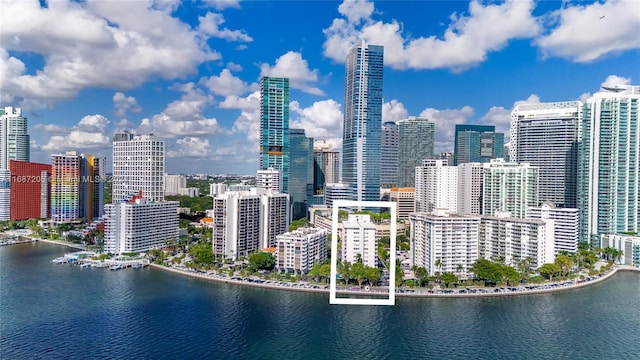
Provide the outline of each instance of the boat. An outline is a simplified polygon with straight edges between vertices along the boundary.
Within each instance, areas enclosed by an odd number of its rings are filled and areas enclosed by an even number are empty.
[[[63,257],[58,257],[60,258],[57,258],[51,261],[54,263],[62,264],[64,263],[68,263],[68,262],[67,258]]]
[[[142,267],[142,264],[138,263],[137,263],[132,266],[134,269],[138,269]]]
[[[122,266],[120,265],[114,265],[110,267],[111,268],[109,269],[113,271],[122,269]]]
[[[79,266],[81,266],[81,268],[87,268],[91,266],[91,264],[87,263],[83,263]]]

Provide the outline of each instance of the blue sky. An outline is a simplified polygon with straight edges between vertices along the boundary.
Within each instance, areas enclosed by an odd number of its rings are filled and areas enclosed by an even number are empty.
[[[168,173],[254,173],[258,165],[259,78],[264,75],[290,77],[291,88],[291,126],[305,129],[308,135],[341,148],[344,59],[349,48],[359,39],[385,46],[383,120],[397,120],[411,116],[424,116],[436,122],[436,152],[451,151],[454,124],[491,124],[508,133],[510,111],[516,103],[584,100],[604,84],[640,83],[640,0],[576,1],[382,1],[175,1],[58,1],[0,0],[0,106],[22,107],[32,138],[32,161],[49,163],[50,154],[71,150],[105,156],[111,161],[111,141],[114,131],[125,128],[138,133],[154,133],[166,141]]]

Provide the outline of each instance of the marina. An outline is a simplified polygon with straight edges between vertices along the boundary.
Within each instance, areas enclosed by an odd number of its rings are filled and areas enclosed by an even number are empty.
[[[81,251],[68,254],[51,260],[52,263],[59,264],[69,264],[78,266],[81,268],[88,268],[92,267],[97,268],[108,268],[113,271],[129,268],[138,269],[149,265],[149,261],[146,259],[141,257],[137,258],[119,257],[111,259],[102,259],[99,253],[88,251]]]

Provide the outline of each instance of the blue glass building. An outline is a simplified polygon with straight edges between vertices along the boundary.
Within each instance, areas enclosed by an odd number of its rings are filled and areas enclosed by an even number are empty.
[[[314,187],[314,167],[313,144],[313,139],[306,136],[304,129],[290,129],[289,132],[289,187],[290,203],[292,208],[291,215],[293,220],[301,219],[307,216],[307,212],[309,205],[313,203]]]
[[[454,155],[453,160],[455,165],[472,162],[490,162],[491,159],[504,158],[504,133],[495,133],[495,126],[479,125],[464,125],[455,125]]]
[[[288,194],[289,158],[289,78],[263,77],[261,81],[260,114],[260,169],[265,170],[272,168],[279,171],[283,177],[283,192]]]
[[[362,42],[351,49],[346,60],[343,138],[343,163],[342,180],[351,190],[352,200],[363,201],[379,201],[380,195],[382,101],[383,81],[383,57],[384,47],[375,45],[368,45]]]

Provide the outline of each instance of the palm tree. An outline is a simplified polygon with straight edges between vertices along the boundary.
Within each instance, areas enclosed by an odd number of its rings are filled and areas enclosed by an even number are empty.
[[[456,268],[456,271],[459,273],[463,271],[464,270],[464,266],[462,264],[458,264]]]

